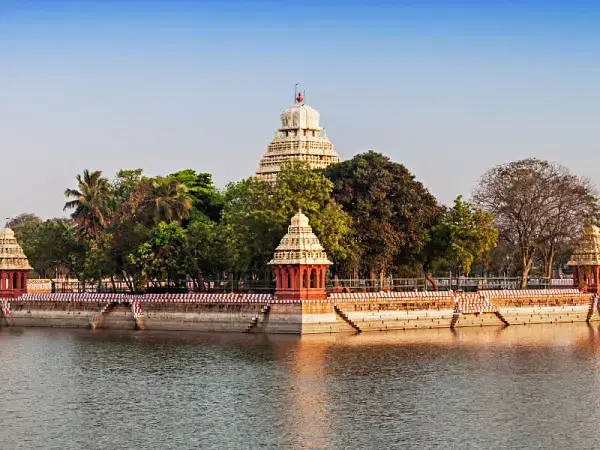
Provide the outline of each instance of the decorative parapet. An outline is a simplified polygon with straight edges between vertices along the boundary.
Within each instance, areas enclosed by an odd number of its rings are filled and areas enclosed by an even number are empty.
[[[123,303],[139,302],[146,303],[340,303],[390,301],[415,301],[419,300],[444,301],[460,298],[469,299],[481,298],[485,301],[496,299],[540,298],[563,297],[569,296],[578,297],[589,297],[589,294],[582,293],[576,289],[550,289],[546,290],[499,290],[481,291],[477,293],[466,293],[450,291],[404,292],[395,292],[391,291],[358,293],[333,293],[321,300],[314,299],[308,300],[288,300],[280,299],[270,294],[211,294],[205,293],[183,294],[149,294],[139,295],[104,293],[32,293],[24,294],[19,298],[9,300],[15,302],[90,302],[106,303],[110,302]]]

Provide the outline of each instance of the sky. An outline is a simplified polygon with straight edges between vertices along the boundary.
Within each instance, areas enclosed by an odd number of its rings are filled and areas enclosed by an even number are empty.
[[[529,156],[557,162],[600,185],[600,1],[382,1],[255,1],[105,0],[100,1],[0,0],[0,214],[9,218],[21,213],[34,213],[46,218],[63,215],[64,188],[76,187],[75,176],[85,169],[100,170],[110,178],[121,168],[143,168],[148,175],[165,175],[186,168],[212,173],[217,187],[252,175],[278,126],[281,111],[292,104],[295,84],[306,91],[306,103],[320,111],[322,124],[343,160],[372,148],[405,165],[443,203],[450,204],[459,193],[468,198],[483,173],[493,166]]]

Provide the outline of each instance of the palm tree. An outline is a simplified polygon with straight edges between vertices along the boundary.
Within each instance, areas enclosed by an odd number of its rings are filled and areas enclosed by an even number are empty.
[[[86,169],[83,173],[83,178],[79,173],[76,177],[78,184],[78,189],[65,189],[65,196],[70,200],[65,203],[63,210],[74,210],[71,216],[79,227],[79,234],[93,239],[98,242],[100,236],[100,232],[107,226],[108,220],[108,203],[110,192],[110,186],[108,180],[102,176],[102,171],[97,171],[91,172]]]
[[[158,177],[152,180],[152,191],[147,206],[147,211],[149,219],[155,224],[163,221],[169,223],[175,221],[181,222],[183,220],[188,218],[192,203],[186,186],[179,182],[168,177]]]

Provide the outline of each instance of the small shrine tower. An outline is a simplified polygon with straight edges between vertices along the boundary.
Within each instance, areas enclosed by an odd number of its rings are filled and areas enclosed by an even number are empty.
[[[600,293],[600,229],[596,226],[592,225],[586,228],[584,235],[580,243],[572,255],[568,265],[573,267],[573,276],[574,286],[583,292]]]
[[[291,224],[288,228],[288,232],[282,239],[276,250],[273,259],[268,263],[274,268],[276,276],[276,295],[279,299],[304,300],[321,300],[326,298],[325,284],[326,272],[331,263],[328,259],[324,249],[310,227],[308,218],[300,211],[291,220]]]
[[[27,282],[28,274],[32,269],[27,258],[17,240],[13,231],[9,228],[4,228],[0,233],[0,297],[7,298],[16,298],[27,292]]]
[[[323,169],[332,164],[339,163],[341,160],[335,151],[334,146],[328,138],[325,131],[319,124],[320,115],[318,111],[304,103],[303,95],[299,93],[296,98],[296,103],[282,112],[281,117],[281,126],[276,133],[274,138],[269,145],[260,162],[256,175],[259,179],[274,183],[281,168],[284,163],[291,160],[297,160],[305,162],[313,169]]]

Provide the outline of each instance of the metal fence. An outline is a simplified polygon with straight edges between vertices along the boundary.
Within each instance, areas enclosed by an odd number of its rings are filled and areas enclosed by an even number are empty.
[[[87,282],[68,281],[52,282],[51,287],[51,292],[56,293],[175,293],[187,293],[194,292],[217,293],[274,293],[276,284],[262,281],[246,280],[207,280],[198,285],[195,281],[184,280],[182,281],[156,282],[151,282],[142,287],[138,286],[132,289],[127,283],[122,281]]]
[[[152,282],[132,290],[137,293],[180,293],[195,292],[218,293],[275,293],[275,283],[267,281],[245,280],[232,280],[204,280],[201,285],[189,280],[162,282]],[[326,288],[328,292],[367,292],[390,291],[429,291],[434,290],[433,285],[424,278],[389,278],[382,281],[375,279],[327,280]],[[437,278],[438,289],[442,291],[453,290],[471,291],[488,290],[505,290],[520,289],[521,278]],[[93,283],[85,282],[61,281],[52,283],[51,292],[64,293],[133,293],[128,284],[122,281]],[[553,279],[537,277],[528,279],[527,289],[569,288],[574,286],[572,279]]]
[[[333,292],[366,292],[389,291],[421,291],[434,290],[434,285],[424,278],[392,279],[384,279],[382,284],[379,280],[366,280],[362,279],[346,280],[328,280],[327,289]],[[521,278],[437,278],[438,289],[443,291],[452,290],[472,291],[487,290],[512,290],[521,288]],[[573,279],[554,279],[538,277],[528,278],[527,289],[569,288],[573,286]]]

